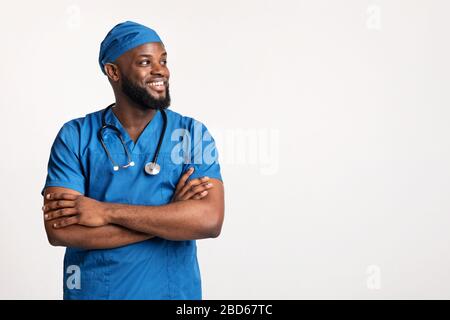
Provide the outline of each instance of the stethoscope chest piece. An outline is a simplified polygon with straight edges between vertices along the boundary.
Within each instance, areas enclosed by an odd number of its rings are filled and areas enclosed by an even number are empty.
[[[150,175],[157,175],[160,171],[160,167],[157,163],[151,162],[150,162],[145,165],[145,172]]]

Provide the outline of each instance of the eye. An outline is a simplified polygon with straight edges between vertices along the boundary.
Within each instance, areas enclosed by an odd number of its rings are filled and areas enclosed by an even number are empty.
[[[145,66],[150,64],[150,61],[148,60],[143,60],[140,62],[140,66],[141,65]]]
[[[160,62],[164,65],[167,65],[167,60],[164,60]]]

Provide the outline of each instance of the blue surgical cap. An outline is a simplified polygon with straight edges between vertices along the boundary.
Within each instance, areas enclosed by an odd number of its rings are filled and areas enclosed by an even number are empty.
[[[149,42],[162,42],[157,33],[152,29],[132,21],[127,21],[117,25],[111,29],[102,42],[100,47],[99,58],[99,62],[101,70],[105,75],[104,66],[107,63],[114,62],[119,57],[126,52],[134,48]]]

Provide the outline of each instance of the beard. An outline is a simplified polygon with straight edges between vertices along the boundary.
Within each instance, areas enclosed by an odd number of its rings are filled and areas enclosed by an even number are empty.
[[[124,94],[131,100],[136,104],[143,110],[147,110],[151,109],[158,110],[162,110],[167,109],[170,105],[170,99],[169,86],[167,83],[166,88],[165,97],[161,99],[156,99],[148,92],[146,88],[143,88],[136,84],[126,77],[122,75],[122,81],[121,88]]]

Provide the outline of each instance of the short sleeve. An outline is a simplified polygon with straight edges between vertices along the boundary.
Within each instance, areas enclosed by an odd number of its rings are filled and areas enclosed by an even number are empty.
[[[69,123],[66,123],[59,132],[52,146],[48,166],[46,182],[41,194],[43,195],[45,188],[50,187],[62,187],[72,189],[83,194],[85,193],[85,178],[83,174],[82,168],[79,155],[79,133],[77,129]]]
[[[188,180],[205,176],[223,181],[219,161],[219,155],[214,138],[204,124],[198,121],[193,120],[190,130],[190,138],[191,144],[190,153],[187,158],[188,158],[190,163],[184,163],[183,173],[184,172],[193,165],[194,171]]]

